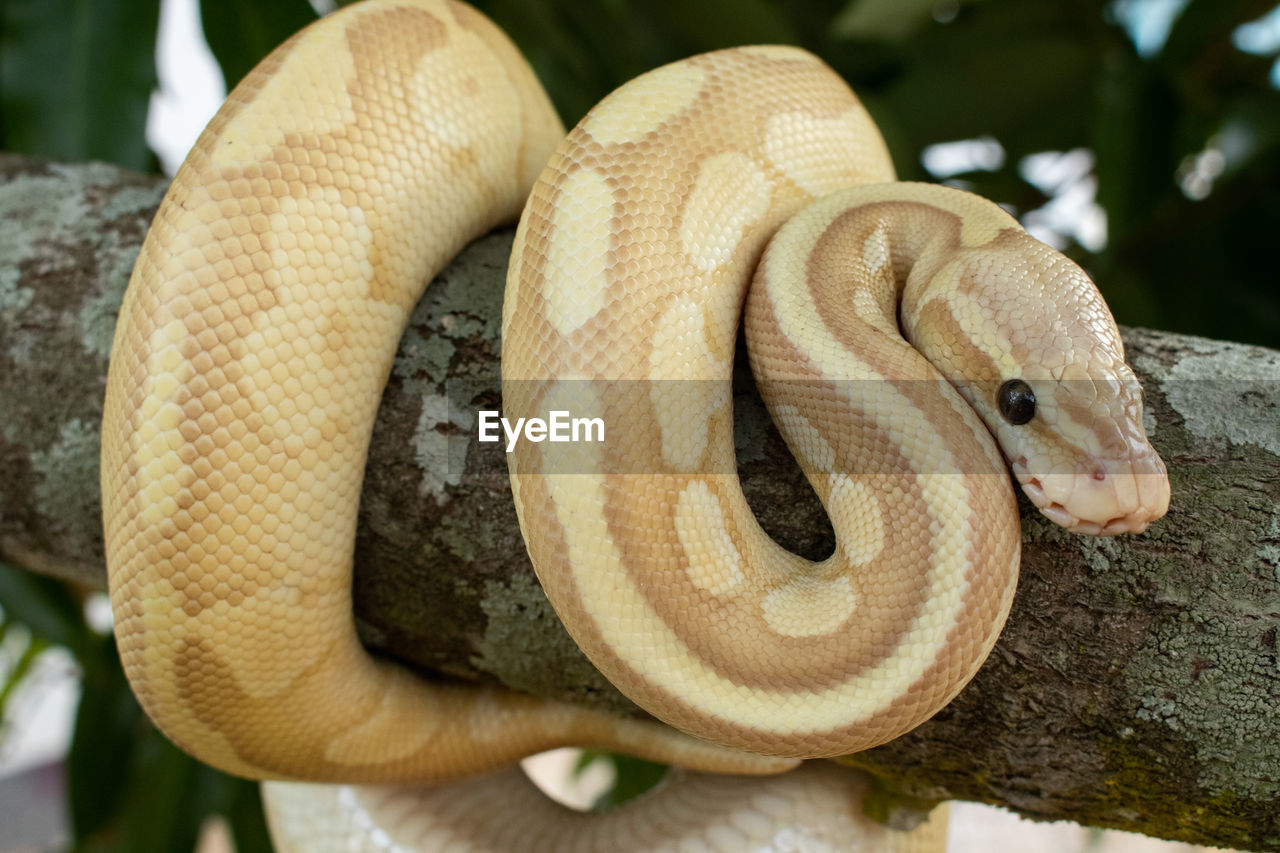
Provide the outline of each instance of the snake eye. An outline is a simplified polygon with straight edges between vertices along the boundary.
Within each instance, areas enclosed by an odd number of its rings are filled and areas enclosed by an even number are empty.
[[[1001,414],[1008,423],[1016,426],[1028,423],[1033,417],[1035,413],[1036,399],[1033,391],[1027,383],[1019,379],[1012,379],[1003,383],[998,390],[997,397],[998,406]]]

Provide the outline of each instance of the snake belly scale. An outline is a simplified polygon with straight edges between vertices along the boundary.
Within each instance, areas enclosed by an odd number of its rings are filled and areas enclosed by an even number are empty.
[[[1141,400],[1108,311],[1082,271],[1026,236],[998,207],[951,190],[898,183],[875,126],[841,79],[814,57],[794,48],[742,48],[695,57],[639,77],[599,104],[567,138],[528,66],[497,28],[465,4],[436,0],[367,0],[321,20],[278,48],[233,91],[176,176],[141,252],[117,325],[104,410],[102,470],[108,568],[119,653],[145,710],[178,745],[216,767],[253,778],[355,783],[435,783],[499,767],[560,744],[600,745],[714,773],[776,773],[805,758],[843,754],[885,741],[925,720],[962,688],[995,642],[1011,600],[1018,559],[1017,517],[1004,459],[1044,514],[1073,530],[1106,534],[1141,530],[1166,510],[1169,485],[1141,427]],[[545,445],[519,444],[512,460],[512,492],[535,569],[570,632],[612,682],[672,729],[500,691],[430,684],[363,651],[350,614],[351,555],[360,482],[372,422],[400,332],[426,281],[471,238],[521,213],[502,316],[504,408],[509,418],[538,414],[562,399],[610,424],[609,443],[554,459]],[[838,543],[830,559],[812,564],[778,548],[750,517],[734,472],[727,374],[744,299],[752,364],[772,413],[831,516]],[[795,790],[831,774],[806,770]]]

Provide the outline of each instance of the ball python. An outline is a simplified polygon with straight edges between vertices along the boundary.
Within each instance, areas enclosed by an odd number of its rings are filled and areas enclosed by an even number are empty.
[[[1072,531],[1105,535],[1142,530],[1168,508],[1165,468],[1144,436],[1141,395],[1110,313],[1088,276],[989,202],[943,187],[898,182],[876,127],[843,81],[817,58],[794,47],[746,47],[697,56],[637,77],[601,102],[567,136],[523,57],[481,13],[452,0],[366,0],[320,20],[277,48],[229,96],[174,178],[139,255],[115,331],[103,417],[102,486],[109,581],[119,653],[133,689],[148,714],[176,745],[223,771],[264,780],[280,846],[327,850],[308,826],[365,833],[367,849],[425,848],[464,810],[477,841],[495,817],[462,802],[506,803],[517,781],[503,767],[528,754],[570,743],[623,751],[690,768],[669,794],[636,807],[685,839],[733,837],[746,824],[779,839],[806,822],[778,804],[816,787],[861,784],[811,763],[783,775],[801,759],[843,755],[897,737],[945,706],[978,668],[1002,628],[1016,581],[1020,537],[1009,469],[1042,513]],[[400,333],[426,282],[470,239],[519,216],[502,315],[503,408],[512,419],[566,406],[607,422],[609,441],[561,448],[525,441],[510,454],[512,496],[537,576],[572,636],[608,678],[659,721],[623,719],[527,695],[428,682],[364,651],[352,626],[350,584],[357,502],[371,427]],[[812,563],[780,549],[750,515],[734,470],[728,378],[740,315],[761,394],[831,518],[837,543],[829,559]],[[567,828],[546,816],[558,833],[639,832],[611,849],[662,849],[622,816],[606,830]],[[871,849],[930,849],[918,834],[894,833]],[[859,818],[844,814],[835,833],[854,833]]]

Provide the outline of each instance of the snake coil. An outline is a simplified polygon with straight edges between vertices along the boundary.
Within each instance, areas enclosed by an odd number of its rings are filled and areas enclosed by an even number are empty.
[[[211,765],[252,778],[346,783],[431,784],[503,766],[529,753],[564,744],[600,745],[716,773],[767,773],[880,744],[929,718],[965,685],[995,642],[1012,598],[1019,555],[1017,515],[1005,464],[1045,514],[1072,530],[1103,535],[1142,530],[1168,507],[1168,479],[1142,428],[1141,396],[1106,305],[1079,267],[1031,238],[997,206],[951,189],[898,182],[875,126],[842,80],[815,57],[792,47],[748,47],[697,56],[638,77],[598,104],[567,137],[523,58],[480,13],[450,0],[367,0],[321,20],[278,48],[232,92],[177,174],[148,234],[119,317],[108,381],[101,452],[107,555],[116,634],[129,681],[148,713],[175,743]],[[432,685],[364,652],[350,613],[351,558],[359,490],[374,413],[404,324],[426,281],[470,239],[520,214],[503,311],[504,413],[515,419],[566,407],[608,424],[608,441],[563,453],[526,441],[512,452],[511,486],[529,552],[549,597],[577,642],[613,683],[672,729],[500,691]],[[880,831],[833,804],[834,829],[787,802],[860,781],[814,765],[769,781],[691,774],[680,794],[642,807],[676,833],[660,839],[629,818],[557,840],[553,849],[646,849],[698,838],[777,838],[801,825],[836,840]],[[475,803],[515,784],[505,774],[451,788],[390,791],[272,788],[277,840],[284,847],[349,849],[389,814],[396,843],[430,850],[463,838],[476,849],[505,849]],[[829,559],[814,564],[779,549],[749,514],[734,468],[728,377],[743,303],[751,361],[772,414],[831,517],[838,544]],[[923,835],[892,833],[874,849],[911,849]],[[557,819],[532,817],[519,837],[531,839]]]

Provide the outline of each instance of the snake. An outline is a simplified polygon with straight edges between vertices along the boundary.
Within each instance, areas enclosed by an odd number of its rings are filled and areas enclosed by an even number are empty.
[[[812,832],[813,849],[936,850],[937,829],[884,833],[858,814],[866,780],[813,759],[846,755],[888,741],[924,722],[960,692],[994,645],[1011,605],[1021,550],[1015,482],[1046,517],[1074,533],[1139,533],[1168,510],[1166,469],[1145,435],[1142,394],[1105,301],[1081,267],[1030,236],[998,205],[949,187],[899,181],[876,125],[844,81],[818,58],[794,46],[750,46],[698,55],[638,76],[604,99],[567,135],[527,62],[493,22],[454,0],[364,0],[321,19],[280,45],[233,90],[177,172],[148,232],[119,312],[106,386],[101,457],[106,557],[118,652],[139,703],[174,744],[217,769],[262,781],[280,849],[444,849],[511,849],[509,838],[545,839],[552,849],[729,849],[748,836],[779,850]],[[427,680],[362,648],[350,612],[353,545],[361,480],[377,405],[410,311],[432,277],[471,239],[518,218],[502,312],[502,412],[515,422],[562,409],[606,424],[606,442],[519,442],[509,453],[511,492],[532,565],[562,622],[593,664],[650,716],[632,719],[512,691]],[[730,383],[739,324],[762,398],[831,520],[836,546],[826,560],[808,561],[777,546],[751,514],[735,471]],[[670,789],[617,814],[568,816],[527,802],[514,761],[565,744],[621,751],[683,767]]]

